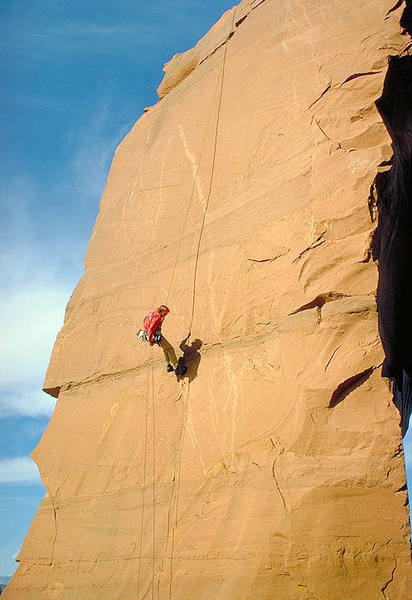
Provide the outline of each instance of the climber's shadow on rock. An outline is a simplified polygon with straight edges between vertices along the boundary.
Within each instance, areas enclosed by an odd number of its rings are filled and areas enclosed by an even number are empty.
[[[189,345],[187,344],[190,334],[180,343],[179,347],[183,354],[178,361],[178,366],[176,370],[177,379],[180,380],[184,378],[188,378],[190,383],[196,378],[199,365],[201,359],[201,355],[199,351],[202,345],[202,341],[200,339],[196,339]],[[179,375],[179,366],[186,366],[187,370],[184,375]]]

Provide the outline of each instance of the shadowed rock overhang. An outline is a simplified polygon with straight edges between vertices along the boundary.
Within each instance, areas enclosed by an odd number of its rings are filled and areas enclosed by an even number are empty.
[[[376,180],[378,223],[374,238],[374,258],[378,259],[379,269],[379,279],[377,291],[377,300],[379,319],[379,328],[385,355],[382,375],[393,380],[394,401],[400,412],[402,432],[406,433],[412,408],[412,311],[411,307],[412,287],[411,271],[412,257],[412,56],[407,54],[408,48],[403,55],[389,57],[389,65],[381,97],[375,102],[392,140],[393,155],[390,169],[378,174]],[[412,27],[412,4],[408,1],[401,20],[401,25],[406,35],[410,34]]]

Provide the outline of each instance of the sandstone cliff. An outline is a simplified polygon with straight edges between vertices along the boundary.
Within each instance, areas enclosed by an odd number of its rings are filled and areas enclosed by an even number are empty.
[[[224,15],[194,49],[173,58],[166,66],[158,104],[148,109],[117,148],[85,261],[85,272],[68,305],[64,327],[57,337],[44,388],[58,398],[56,410],[34,456],[48,492],[32,524],[20,554],[20,567],[4,595],[4,599],[97,600],[116,599],[233,600],[404,600],[411,584],[410,535],[401,430],[388,381],[380,376],[385,357],[379,334],[375,296],[379,270],[372,256],[372,233],[376,226],[377,174],[389,170],[393,147],[385,124],[390,123],[392,92],[381,97],[380,115],[374,103],[382,94],[389,55],[407,55],[410,39],[399,26],[404,4],[393,0],[245,0]],[[182,349],[192,356],[187,376],[179,380],[165,371],[160,349],[142,345],[134,335],[143,315],[165,301],[172,309],[162,329],[175,348],[191,333]]]

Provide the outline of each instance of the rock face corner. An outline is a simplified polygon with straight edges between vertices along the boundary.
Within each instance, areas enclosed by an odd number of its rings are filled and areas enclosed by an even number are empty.
[[[141,600],[145,599],[284,600],[405,600],[412,583],[409,515],[400,416],[405,430],[410,410],[407,314],[402,298],[409,297],[409,214],[411,158],[409,85],[410,39],[404,3],[391,0],[305,1],[245,0],[225,14],[194,48],[167,63],[158,103],[145,112],[117,149],[86,257],[86,269],[67,306],[65,324],[57,338],[43,388],[59,398],[52,419],[33,455],[47,490],[20,552],[18,570],[2,596],[7,600]],[[135,334],[146,314],[164,302],[171,308],[161,331],[188,368],[184,377],[166,372],[162,349],[140,342]]]

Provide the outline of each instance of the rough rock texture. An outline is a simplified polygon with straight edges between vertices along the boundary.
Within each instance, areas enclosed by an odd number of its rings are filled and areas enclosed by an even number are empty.
[[[388,56],[404,53],[409,40],[398,26],[404,6],[391,0],[246,0],[225,15],[194,49],[169,61],[159,93],[163,100],[146,111],[116,151],[85,262],[86,272],[73,294],[50,363],[44,388],[59,397],[56,410],[34,456],[48,492],[31,526],[18,560],[22,563],[4,595],[4,599],[91,600],[128,599],[221,600],[404,600],[411,585],[410,535],[401,432],[391,390],[380,372],[384,355],[379,336],[375,297],[379,272],[369,250],[374,224],[368,204],[375,177],[392,155],[391,140],[374,103],[382,93]],[[184,349],[192,353],[188,376],[179,381],[165,371],[160,349],[142,345],[134,335],[144,314],[163,301],[171,306],[163,331],[176,348],[191,331]]]

